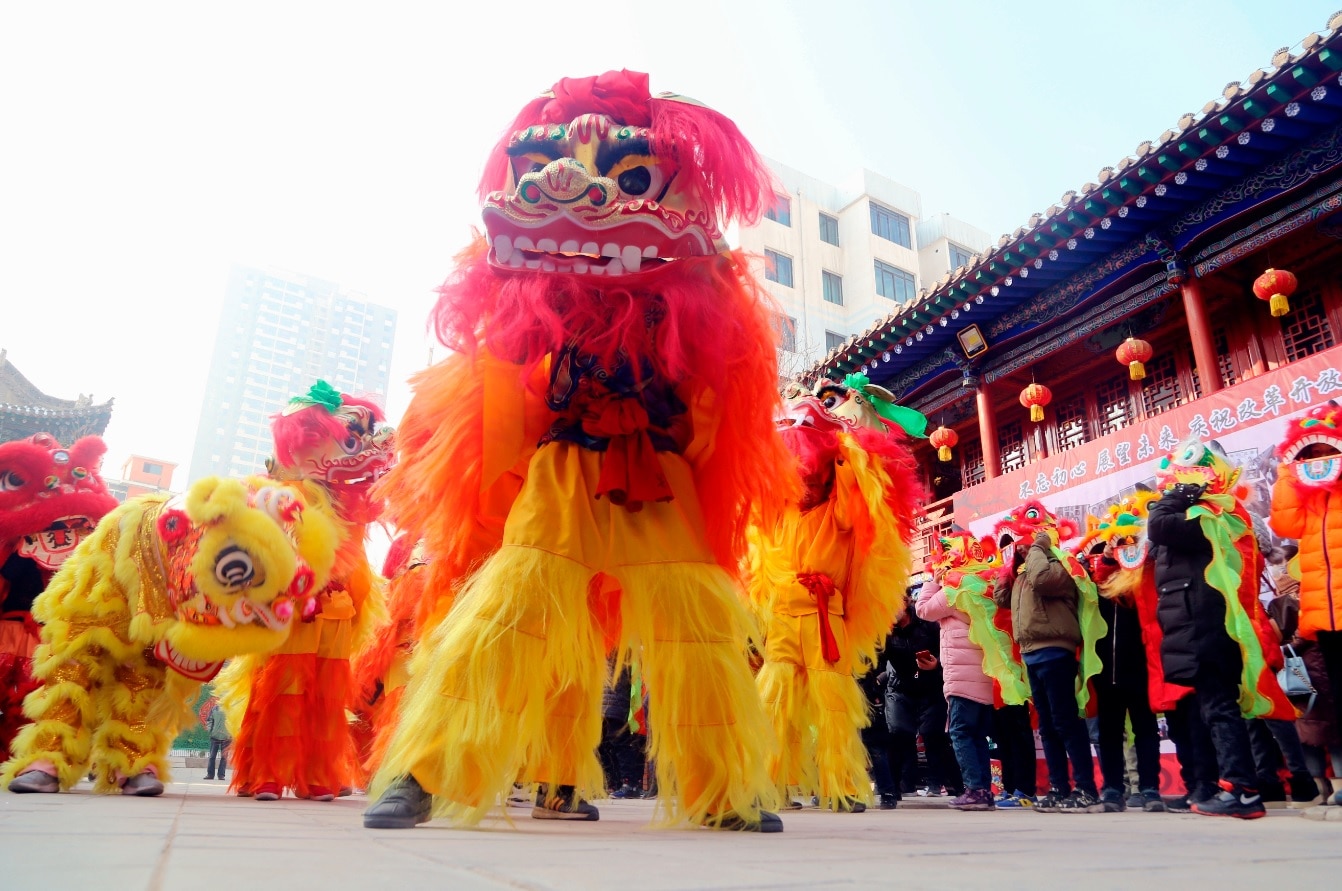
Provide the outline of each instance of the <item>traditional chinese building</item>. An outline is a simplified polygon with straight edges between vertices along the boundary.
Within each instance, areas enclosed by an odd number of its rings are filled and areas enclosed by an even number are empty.
[[[48,433],[67,446],[82,436],[93,434],[102,435],[110,421],[113,401],[95,404],[92,397],[81,394],[74,400],[59,399],[45,394],[23,376],[7,358],[6,350],[0,349],[0,443],[26,438],[37,433]]]
[[[1342,13],[1324,30],[1273,56],[1270,66],[1226,87],[1222,95],[1073,191],[865,332],[832,351],[810,374],[835,379],[860,371],[953,433],[950,461],[939,461],[937,449],[923,442],[917,452],[934,499],[927,509],[925,537],[953,522],[983,534],[999,514],[1029,497],[1039,497],[1049,508],[1080,518],[1154,477],[1154,461],[1183,438],[1215,438],[1246,467],[1245,480],[1258,490],[1260,514],[1276,467],[1271,454],[1287,418],[1326,398],[1342,398],[1342,110]],[[1274,275],[1255,285],[1269,268],[1292,273],[1298,283],[1284,315],[1274,316],[1267,298],[1289,289],[1288,276]],[[1144,356],[1144,377],[1135,380],[1127,362]]]

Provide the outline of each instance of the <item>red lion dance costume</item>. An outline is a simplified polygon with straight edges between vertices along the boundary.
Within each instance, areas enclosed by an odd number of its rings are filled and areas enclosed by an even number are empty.
[[[794,384],[786,394],[786,414],[779,422],[785,444],[795,456],[804,486],[800,500],[789,505],[774,526],[758,529],[749,596],[763,633],[763,663],[756,680],[780,747],[772,765],[772,777],[781,797],[796,789],[804,796],[816,795],[824,809],[861,812],[870,800],[869,762],[859,731],[869,723],[868,705],[855,676],[870,668],[902,604],[911,564],[909,545],[915,507],[921,492],[900,420],[919,434],[926,421],[918,413],[894,405],[891,394],[859,375],[850,375],[842,385],[822,380],[812,393]]]
[[[745,656],[749,618],[735,591],[750,506],[770,517],[790,484],[776,472],[788,460],[772,424],[777,373],[773,314],[741,254],[728,251],[717,227],[728,219],[757,219],[770,193],[770,179],[759,157],[727,118],[685,97],[648,94],[647,75],[621,71],[561,82],[522,109],[490,158],[481,185],[488,242],[479,239],[458,258],[458,271],[443,285],[432,319],[438,337],[459,354],[419,375],[401,431],[402,454],[385,487],[395,524],[425,541],[431,571],[426,596],[437,602],[456,593],[454,606],[417,648],[398,725],[372,789],[383,797],[364,814],[369,828],[409,828],[430,818],[432,794],[440,813],[463,825],[477,823],[520,778],[544,783],[532,816],[545,819],[597,819],[582,794],[601,789],[599,702],[612,649],[621,665],[637,655],[651,698],[649,744],[668,821],[777,832],[782,822],[758,808],[768,789],[769,732]]]
[[[12,739],[26,720],[22,711],[23,698],[39,686],[32,674],[33,653],[41,632],[31,613],[33,600],[46,588],[56,570],[106,513],[118,506],[98,472],[106,446],[97,436],[83,437],[66,450],[49,434],[37,434],[27,439],[0,444],[0,603],[0,742],[0,762],[9,758]]]
[[[384,425],[382,410],[371,402],[339,393],[321,380],[306,395],[292,399],[287,409],[271,421],[276,456],[267,462],[270,476],[298,489],[307,503],[330,514],[340,533],[330,582],[317,595],[313,607],[293,629],[284,645],[271,653],[233,660],[216,684],[234,733],[232,789],[261,801],[277,800],[287,788],[297,797],[328,801],[361,778],[359,759],[344,709],[352,700],[350,657],[383,613],[381,583],[367,560],[364,548],[367,524],[377,519],[382,505],[369,496],[372,485],[386,470],[392,458],[392,429]]]

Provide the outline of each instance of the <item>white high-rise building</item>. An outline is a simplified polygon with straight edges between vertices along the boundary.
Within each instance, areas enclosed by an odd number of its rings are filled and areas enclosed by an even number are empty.
[[[207,475],[238,476],[262,472],[272,448],[268,417],[282,409],[291,397],[305,393],[320,378],[342,392],[386,400],[397,313],[330,282],[285,272],[236,267],[232,268],[215,343],[189,476],[190,482]]]
[[[990,235],[946,214],[924,218],[919,193],[866,169],[848,187],[828,184],[772,161],[768,162],[779,187],[772,210],[758,225],[739,230],[739,245],[750,254],[763,257],[764,268],[758,271],[785,312],[779,368],[785,377],[805,370],[855,334],[861,333],[992,243]]]

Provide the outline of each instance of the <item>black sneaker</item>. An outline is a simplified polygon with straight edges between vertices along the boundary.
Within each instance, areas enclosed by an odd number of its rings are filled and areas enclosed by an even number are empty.
[[[1266,809],[1262,796],[1255,790],[1223,782],[1223,790],[1210,800],[1194,803],[1192,808],[1195,813],[1208,816],[1231,817],[1243,819],[1256,819],[1266,816]]]
[[[1038,812],[1049,813],[1053,813],[1058,812],[1060,803],[1071,794],[1052,788],[1046,794],[1038,798],[1035,805],[1034,810]]]
[[[1121,792],[1111,789],[1107,789],[1102,792],[1099,801],[1101,808],[1099,812],[1111,813],[1124,812],[1129,805],[1124,799]],[[1140,794],[1136,798],[1141,802]]]
[[[543,784],[539,787],[531,816],[535,819],[581,821],[599,821],[599,809],[577,796],[574,786],[557,786],[553,795],[549,794],[549,785]]]
[[[1139,810],[1143,808],[1145,800],[1141,792],[1134,792],[1127,796],[1125,803],[1126,808],[1130,809]]]
[[[1107,810],[1106,805],[1091,792],[1077,790],[1059,802],[1057,810],[1060,813],[1101,813]],[[1120,808],[1122,804],[1121,797],[1117,803]]]
[[[424,790],[412,775],[397,779],[389,786],[378,800],[363,813],[364,828],[377,829],[410,829],[431,819],[432,796]]]
[[[1157,790],[1153,789],[1141,791],[1141,797],[1143,800],[1141,807],[1142,812],[1165,812],[1167,809],[1166,804]]]
[[[629,784],[625,784],[613,792],[610,797],[617,800],[632,799],[638,799],[641,795],[641,790],[635,788]]]
[[[1172,813],[1191,813],[1192,809],[1192,804],[1188,795],[1183,795],[1163,800],[1164,809]]]
[[[756,832],[765,833],[777,833],[783,831],[783,822],[779,816],[770,812],[761,810],[759,813],[760,819],[756,821],[748,821],[733,812],[725,813],[715,827],[711,821],[705,825],[724,831]]]
[[[883,794],[879,796],[879,809],[884,810],[897,809],[900,799],[896,796],[892,794]]]

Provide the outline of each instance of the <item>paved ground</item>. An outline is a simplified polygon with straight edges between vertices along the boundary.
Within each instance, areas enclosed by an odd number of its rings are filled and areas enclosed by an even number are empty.
[[[438,821],[411,831],[371,831],[361,828],[362,796],[321,803],[292,800],[264,803],[224,795],[223,784],[203,781],[202,769],[177,769],[178,781],[158,800],[95,796],[84,783],[72,795],[0,795],[0,886],[9,891],[67,889],[290,889],[400,888],[503,889],[767,889],[778,888],[1021,889],[1192,888],[1337,888],[1342,869],[1342,821],[1313,822],[1285,810],[1253,822],[1167,814],[1066,815],[1007,812],[965,814],[944,809],[944,800],[910,802],[898,810],[851,815],[804,811],[785,814],[786,832],[775,835],[649,830],[652,802],[603,802],[599,824],[536,822],[517,809],[512,827],[500,820],[473,831],[454,830]]]

